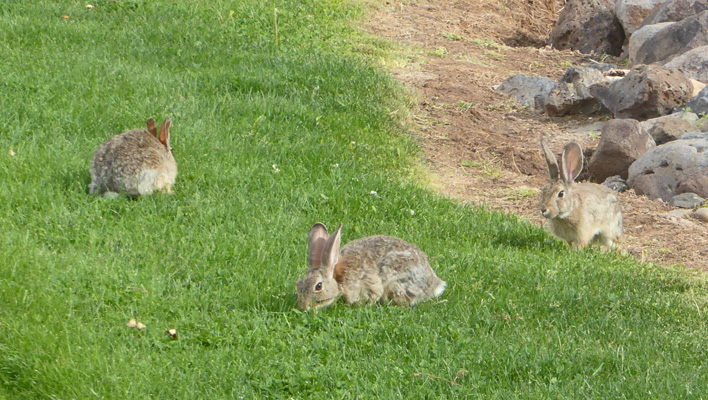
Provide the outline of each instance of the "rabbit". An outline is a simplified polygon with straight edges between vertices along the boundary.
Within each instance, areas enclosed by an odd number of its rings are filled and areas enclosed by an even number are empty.
[[[617,194],[606,186],[593,183],[573,183],[583,169],[583,154],[579,144],[572,142],[566,145],[561,156],[561,168],[559,169],[556,157],[542,138],[541,147],[548,167],[550,182],[542,189],[540,197],[540,211],[542,216],[548,219],[550,231],[556,236],[576,248],[581,249],[592,243],[598,243],[609,248],[615,247],[615,243],[623,234],[622,212]]]
[[[89,187],[89,194],[99,193],[108,196],[115,196],[119,193],[124,193],[129,196],[147,195],[157,191],[164,191],[171,194],[171,189],[175,182],[177,171],[177,167],[169,142],[169,130],[172,123],[171,119],[166,119],[160,127],[159,135],[154,120],[150,119],[146,123],[148,130],[140,129],[131,130],[112,137],[98,147],[91,162],[90,171],[92,181]]]
[[[427,260],[427,255],[414,245],[395,237],[385,236],[371,236],[352,241],[340,249],[341,237],[341,223],[331,237],[323,224],[317,222],[310,230],[308,238],[308,254],[309,268],[305,277],[297,281],[298,308],[302,311],[329,306],[342,295],[348,304],[362,303],[371,304],[380,301],[391,301],[398,306],[411,306],[421,301],[440,296],[446,287],[446,283],[437,277]]]

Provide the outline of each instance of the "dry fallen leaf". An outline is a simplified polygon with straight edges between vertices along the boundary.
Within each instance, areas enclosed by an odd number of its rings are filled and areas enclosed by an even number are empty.
[[[65,19],[69,19],[69,16],[68,15],[64,15],[63,18]]]
[[[135,319],[136,318],[131,318],[127,324],[125,325],[129,328],[133,328],[137,327],[137,323]]]
[[[9,155],[11,156],[15,156],[16,154],[11,148],[9,151]]]
[[[137,322],[136,328],[139,330],[142,330],[146,328],[146,326],[141,322]]]
[[[88,8],[89,10],[94,8],[94,6],[90,4],[87,4],[86,6],[87,10]]]
[[[178,338],[176,329],[172,328],[174,329],[168,329],[166,332],[171,338],[176,340]]]

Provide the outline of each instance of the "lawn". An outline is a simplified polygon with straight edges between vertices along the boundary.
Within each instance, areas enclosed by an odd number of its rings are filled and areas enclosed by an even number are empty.
[[[78,1],[0,1],[0,399],[163,398],[167,399],[346,398],[698,398],[708,393],[706,279],[681,269],[641,264],[620,254],[571,250],[541,229],[518,219],[440,197],[426,187],[426,170],[407,121],[411,101],[382,65],[394,47],[355,28],[369,6],[342,0],[142,1],[134,0],[96,0],[91,8]],[[449,287],[441,297],[413,308],[335,306],[306,314],[296,310],[295,282],[306,270],[306,240],[309,227],[319,221],[331,228],[343,222],[343,242],[373,234],[398,235],[428,252],[432,266]],[[88,195],[89,162],[97,146],[112,135],[143,126],[148,118],[173,118],[171,143],[179,169],[174,195],[111,199]],[[148,327],[139,331],[125,326],[132,317]],[[176,328],[176,341],[165,332]]]

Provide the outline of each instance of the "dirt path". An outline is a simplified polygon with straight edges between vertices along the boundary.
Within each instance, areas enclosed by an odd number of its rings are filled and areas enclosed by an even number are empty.
[[[518,106],[514,100],[496,93],[492,88],[510,76],[521,73],[559,79],[568,67],[587,63],[591,58],[575,52],[551,50],[542,46],[550,31],[560,6],[557,1],[494,0],[422,1],[385,2],[375,8],[366,28],[376,35],[414,47],[416,54],[393,68],[395,77],[413,89],[418,98],[418,108],[414,120],[427,159],[436,177],[435,187],[449,196],[518,215],[538,225],[543,224],[537,208],[537,190],[548,180],[545,164],[539,151],[539,138],[543,135],[557,154],[569,140],[576,140],[585,148],[595,149],[600,133],[582,128],[599,120],[588,117],[552,118]],[[689,268],[708,270],[708,225],[692,218],[680,218],[668,214],[673,208],[660,201],[651,201],[630,191],[619,195],[623,204],[625,234],[620,247],[644,262],[684,265]]]

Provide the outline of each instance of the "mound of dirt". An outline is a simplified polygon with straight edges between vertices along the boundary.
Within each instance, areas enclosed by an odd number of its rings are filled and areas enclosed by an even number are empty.
[[[586,116],[552,118],[520,106],[512,99],[496,93],[493,88],[510,76],[521,73],[558,80],[570,66],[605,61],[575,52],[551,50],[545,44],[564,0],[461,0],[446,2],[421,0],[414,2],[387,2],[374,8],[365,29],[379,36],[421,49],[416,60],[398,66],[392,71],[395,77],[416,91],[419,104],[414,120],[427,159],[437,179],[436,188],[449,196],[518,215],[538,225],[545,223],[538,210],[537,191],[548,179],[545,163],[540,152],[539,140],[543,135],[557,154],[568,141],[575,140],[585,149],[595,149],[599,140],[599,130],[588,126],[598,121]],[[625,235],[619,247],[646,263],[679,264],[696,269],[708,269],[708,225],[697,220],[677,217],[669,213],[673,208],[660,201],[653,201],[629,191],[619,195],[623,204]]]

